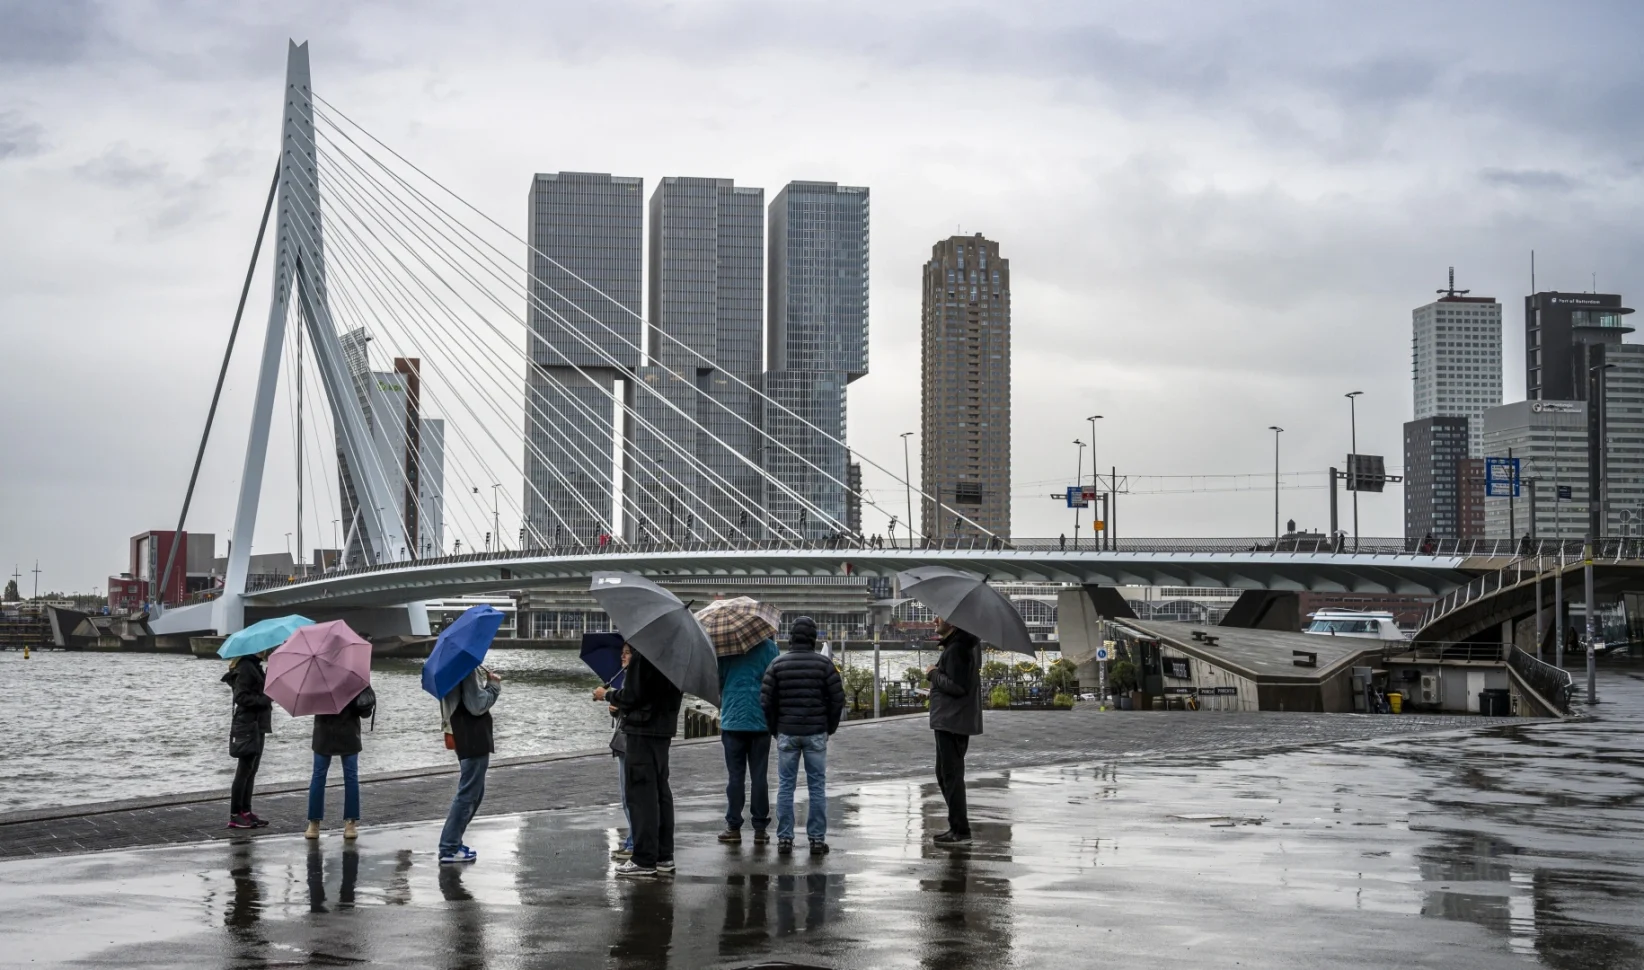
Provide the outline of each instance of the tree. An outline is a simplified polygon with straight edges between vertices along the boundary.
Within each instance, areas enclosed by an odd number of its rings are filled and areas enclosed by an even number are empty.
[[[0,597],[0,601],[9,602],[14,602],[21,599],[15,578],[8,580],[4,591],[4,595]]]
[[[858,711],[865,709],[862,699],[864,695],[871,693],[874,679],[872,669],[860,666],[852,666],[844,669],[842,676],[844,690],[850,699],[851,710]]]

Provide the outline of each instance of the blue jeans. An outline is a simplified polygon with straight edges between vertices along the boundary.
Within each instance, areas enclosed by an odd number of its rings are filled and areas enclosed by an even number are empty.
[[[825,789],[827,736],[825,732],[803,736],[778,735],[776,742],[778,757],[777,833],[778,840],[793,839],[795,822],[794,797],[800,760],[803,756],[809,796],[806,829],[808,839],[814,842],[825,841],[827,826],[826,793]]]
[[[439,849],[442,854],[453,852],[462,847],[462,838],[469,823],[477,812],[483,799],[485,786],[485,777],[489,762],[489,755],[476,758],[459,760],[460,771],[458,788],[452,802],[440,838]]]
[[[627,830],[623,845],[624,850],[632,851],[633,846],[633,832],[631,816],[627,803],[626,764],[625,755],[615,755],[618,781],[619,801],[623,808]]]
[[[726,791],[727,799],[726,825],[729,830],[739,831],[743,823],[742,810],[746,796],[753,827],[758,833],[766,830],[770,820],[768,788],[768,760],[771,738],[767,731],[729,731],[722,731],[721,737],[728,778]],[[751,793],[746,792],[751,778]]]
[[[332,756],[315,754],[308,798],[307,818],[313,821],[324,820],[325,790]],[[360,796],[358,778],[358,754],[340,755],[344,784],[344,819],[360,820]]]

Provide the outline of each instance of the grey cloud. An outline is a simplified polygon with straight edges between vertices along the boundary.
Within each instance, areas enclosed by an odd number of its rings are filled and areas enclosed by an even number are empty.
[[[1580,180],[1560,171],[1528,169],[1506,169],[1490,167],[1479,171],[1479,178],[1486,183],[1534,191],[1565,193],[1573,190],[1583,184]]]
[[[74,171],[89,181],[115,191],[127,193],[134,202],[133,211],[144,218],[147,229],[152,232],[163,232],[179,228],[210,211],[205,179],[197,175],[187,175],[158,160],[133,153],[124,146],[113,146],[101,155],[75,166]],[[239,154],[220,149],[202,161],[205,172],[218,174],[243,166]]]
[[[61,65],[81,60],[96,28],[97,10],[89,0],[0,0],[0,23],[5,26],[0,32],[0,66],[23,65]]]
[[[172,177],[163,162],[134,158],[124,147],[111,147],[99,156],[75,166],[76,173],[95,182],[117,188],[127,188],[158,185],[168,182]]]
[[[44,129],[38,124],[22,119],[15,113],[0,113],[0,160],[29,157],[40,153],[43,149],[43,139]]]

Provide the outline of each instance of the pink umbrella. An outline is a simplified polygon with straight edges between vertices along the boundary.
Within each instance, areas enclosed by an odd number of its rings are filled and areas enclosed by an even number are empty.
[[[265,693],[293,716],[340,713],[370,682],[371,645],[340,620],[301,627],[271,654],[267,665]]]

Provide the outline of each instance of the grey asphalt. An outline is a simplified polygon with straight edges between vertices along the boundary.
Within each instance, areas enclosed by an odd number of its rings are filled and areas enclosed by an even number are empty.
[[[477,865],[439,868],[432,851],[437,822],[374,823],[352,848],[330,832],[317,843],[275,833],[132,850],[67,853],[0,861],[0,966],[187,967],[739,967],[938,968],[1125,965],[1623,968],[1644,964],[1644,677],[1606,671],[1597,716],[1575,722],[1526,724],[1463,718],[1472,729],[1413,718],[1087,713],[994,717],[976,751],[971,800],[978,843],[960,851],[931,846],[943,812],[927,764],[917,721],[844,729],[832,750],[831,856],[781,858],[767,848],[718,846],[719,799],[703,794],[682,801],[678,875],[630,885],[614,878],[607,855],[621,818],[607,803],[486,815],[471,830]],[[519,783],[587,770],[603,779],[609,764],[572,759],[508,769]],[[716,749],[682,745],[680,763],[707,774]],[[428,787],[429,778],[374,785],[368,799],[387,799],[391,786]],[[538,800],[581,797],[558,789]]]

